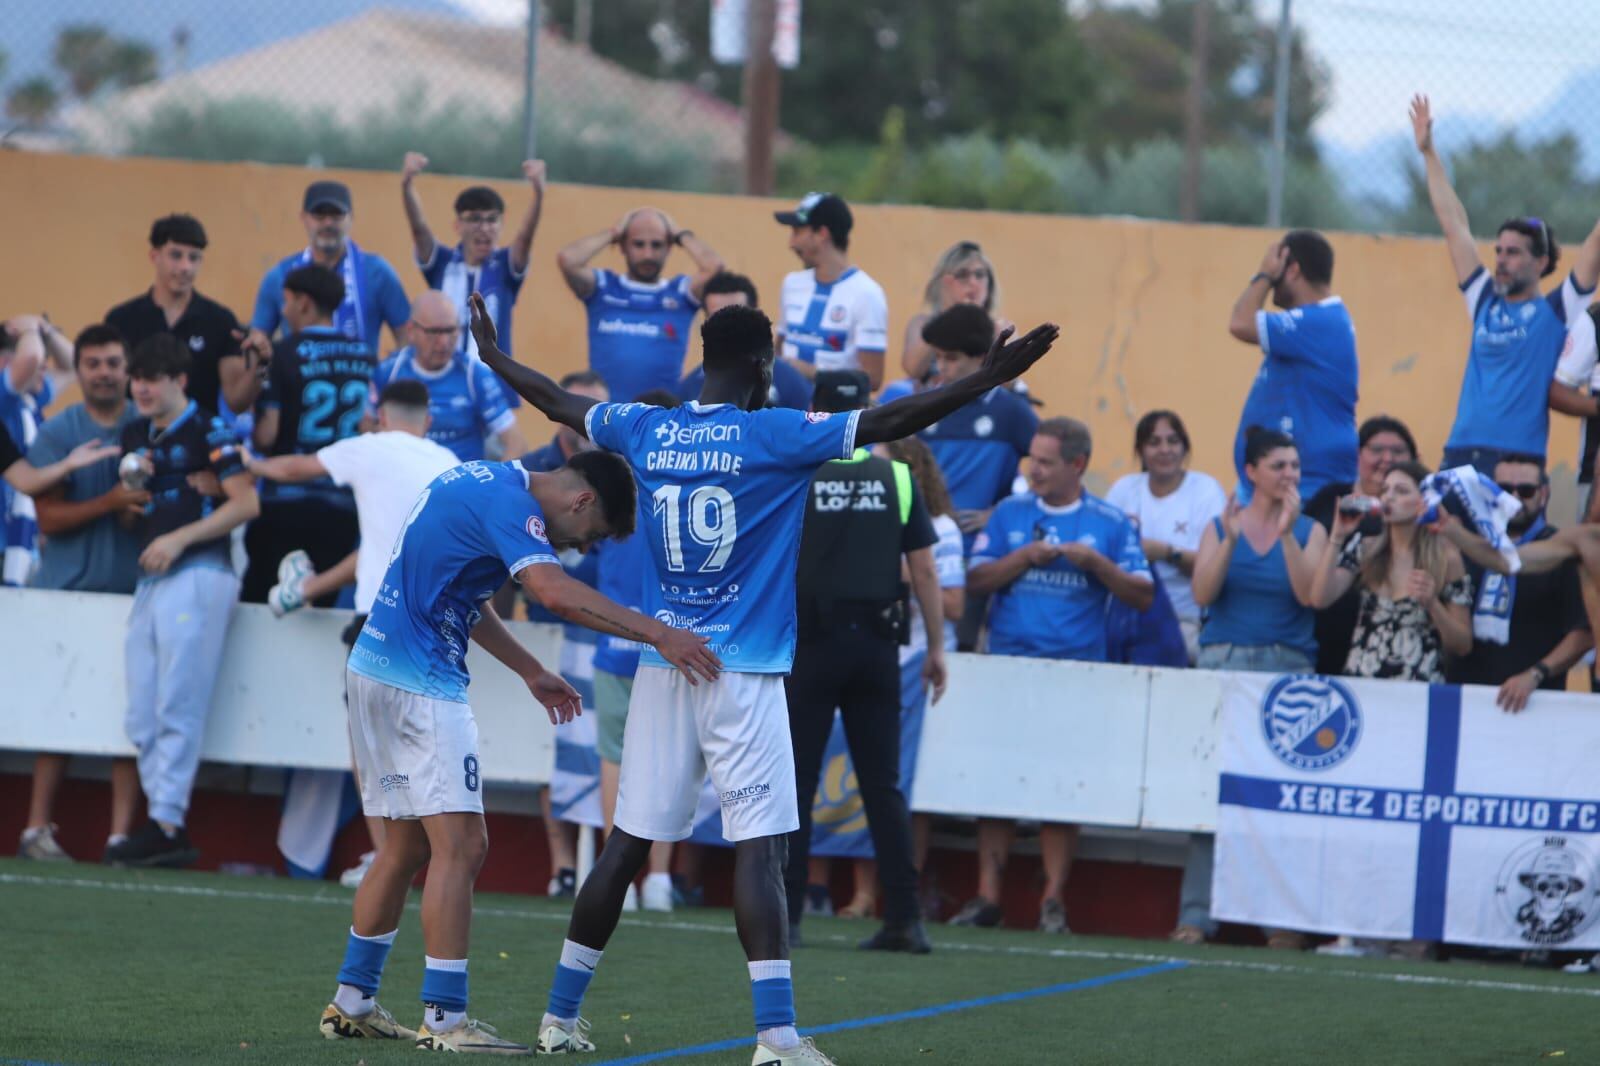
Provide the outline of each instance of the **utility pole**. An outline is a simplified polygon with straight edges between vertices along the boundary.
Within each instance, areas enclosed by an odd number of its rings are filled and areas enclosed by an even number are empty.
[[[743,190],[746,195],[770,196],[775,185],[773,146],[778,119],[780,86],[778,67],[773,55],[773,43],[776,26],[776,0],[749,0],[746,30],[748,35],[742,94],[745,128]]]
[[[535,94],[535,78],[537,66],[537,44],[542,22],[542,0],[528,0],[528,19],[526,41],[524,104],[525,129],[523,147],[523,159],[537,159],[537,118]]]
[[[1267,224],[1269,228],[1280,228],[1283,224],[1283,212],[1286,175],[1286,151],[1292,30],[1291,0],[1282,0],[1278,28],[1274,91],[1273,130],[1273,143],[1269,176]]]
[[[1183,222],[1199,221],[1205,141],[1205,105],[1208,83],[1210,18],[1211,0],[1195,0],[1192,17],[1190,71],[1184,119],[1184,156],[1179,198],[1179,216]]]

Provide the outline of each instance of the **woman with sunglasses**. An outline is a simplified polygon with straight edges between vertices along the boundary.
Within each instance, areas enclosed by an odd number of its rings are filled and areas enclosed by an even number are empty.
[[[902,359],[907,384],[899,387],[908,392],[927,382],[937,370],[932,349],[922,337],[922,329],[932,317],[953,306],[963,303],[978,306],[993,317],[999,301],[999,283],[992,263],[976,242],[963,240],[947,249],[940,257],[925,288],[923,308],[907,322]],[[1008,322],[996,319],[997,331],[1007,328]],[[886,393],[881,400],[893,398]]]

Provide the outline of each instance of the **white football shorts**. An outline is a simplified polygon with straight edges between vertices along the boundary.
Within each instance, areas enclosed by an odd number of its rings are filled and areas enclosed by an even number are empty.
[[[793,755],[783,675],[724,672],[717,681],[693,685],[676,669],[640,665],[635,678],[625,729],[615,824],[633,836],[656,841],[677,841],[690,836],[700,793],[708,771],[720,801],[724,835],[731,841],[786,834],[799,828]]]
[[[435,699],[397,688],[346,670],[351,745],[366,815],[397,819],[413,819],[451,812],[483,812],[481,768],[478,757],[478,730],[469,704]]]

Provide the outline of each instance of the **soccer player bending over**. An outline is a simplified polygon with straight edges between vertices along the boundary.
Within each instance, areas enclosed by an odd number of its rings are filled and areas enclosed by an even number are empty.
[[[646,862],[652,842],[687,838],[701,785],[708,770],[722,801],[723,833],[735,843],[735,917],[753,988],[758,1065],[831,1062],[796,1030],[783,876],[787,834],[798,829],[798,805],[783,679],[792,666],[795,637],[795,571],[807,492],[817,466],[851,456],[856,447],[911,435],[1027,370],[1049,349],[1059,330],[1048,324],[1009,344],[1009,329],[997,339],[978,371],[962,381],[869,410],[830,414],[765,408],[773,370],[772,325],[760,310],[732,305],[711,316],[702,326],[705,378],[699,401],[671,410],[635,403],[603,403],[564,391],[544,375],[516,363],[498,348],[492,323],[474,294],[472,326],[483,361],[551,420],[583,432],[600,448],[623,455],[647,494],[653,571],[644,590],[644,615],[669,619],[707,638],[727,670],[715,684],[693,686],[648,648],[641,659],[628,715],[613,832],[578,895],[539,1036],[540,1054],[595,1050],[579,1017],[580,1002],[619,919],[625,892]]]
[[[586,451],[550,473],[530,473],[516,463],[470,462],[443,472],[421,492],[394,545],[375,600],[346,665],[351,740],[366,815],[384,818],[385,839],[355,896],[353,921],[335,998],[322,1014],[319,1028],[326,1038],[365,1037],[412,1040],[424,1050],[512,1054],[531,1051],[467,1016],[467,951],[473,884],[487,852],[477,728],[467,698],[466,643],[475,641],[519,676],[558,726],[581,712],[578,695],[565,681],[542,666],[483,604],[509,577],[563,619],[649,645],[690,682],[715,680],[721,664],[701,639],[618,605],[565,574],[556,553],[633,533],[637,500],[632,473],[616,456]],[[426,965],[422,986],[424,1021],[416,1032],[400,1025],[374,999],[413,877],[426,863],[429,867],[421,906]]]

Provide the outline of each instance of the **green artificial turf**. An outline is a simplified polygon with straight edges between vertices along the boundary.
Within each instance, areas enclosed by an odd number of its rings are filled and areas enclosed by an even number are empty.
[[[852,945],[871,928],[857,921],[806,919],[807,945],[795,953],[795,988],[803,1030],[1068,985],[1048,993],[819,1034],[817,1044],[845,1066],[902,1063],[1294,1063],[1475,1064],[1600,1062],[1600,978],[1477,964],[1412,964],[1005,931],[934,929],[936,953],[921,958],[860,953]],[[0,861],[0,986],[7,1015],[0,1031],[0,1064],[375,1064],[411,1060],[417,1053],[405,1045],[323,1041],[315,1028],[342,957],[351,894],[334,884]],[[654,1060],[650,1054],[750,1037],[751,1011],[745,965],[726,910],[690,910],[671,915],[628,915],[608,949],[584,1005],[600,1052],[580,1060],[592,1064],[633,1059],[691,1064],[749,1063],[751,1047]],[[480,895],[473,925],[471,1012],[514,1038],[532,1041],[565,927],[565,907],[540,898]],[[423,951],[414,900],[390,960],[380,998],[405,1024],[417,1024]]]

